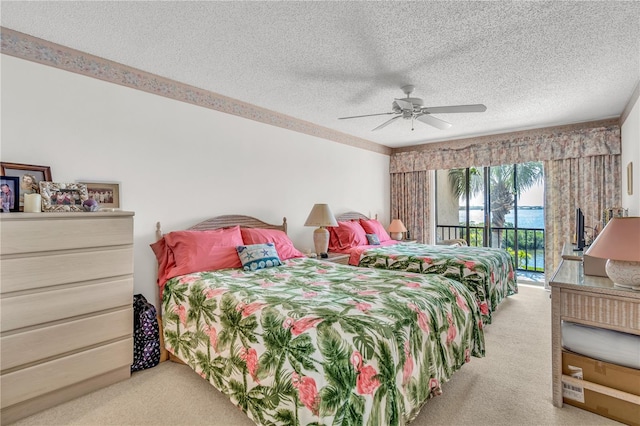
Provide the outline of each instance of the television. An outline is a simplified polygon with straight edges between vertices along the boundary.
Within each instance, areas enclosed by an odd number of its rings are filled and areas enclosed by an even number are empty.
[[[575,225],[576,239],[575,237],[576,244],[576,248],[574,248],[574,251],[582,251],[585,246],[584,214],[582,212],[581,208],[577,208],[575,215]]]

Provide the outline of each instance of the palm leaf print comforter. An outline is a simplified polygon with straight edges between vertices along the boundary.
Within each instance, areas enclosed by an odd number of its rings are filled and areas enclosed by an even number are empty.
[[[359,266],[417,273],[442,275],[456,280],[462,283],[475,294],[485,323],[491,323],[492,315],[500,302],[506,297],[517,293],[517,286],[512,258],[506,251],[498,248],[476,247],[460,247],[438,246],[414,243],[405,243],[384,247],[365,249],[360,254]]]
[[[440,386],[474,356],[484,356],[484,338],[480,314],[473,295],[460,283],[443,277],[360,268],[303,258],[286,260],[285,265],[250,272],[234,269],[188,274],[168,280],[163,292],[163,322],[166,347],[227,396],[258,425],[402,425],[413,419],[427,399],[441,392]]]

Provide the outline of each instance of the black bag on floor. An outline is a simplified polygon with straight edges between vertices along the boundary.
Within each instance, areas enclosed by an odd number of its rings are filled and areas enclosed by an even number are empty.
[[[160,359],[160,343],[159,330],[155,308],[153,304],[150,304],[142,294],[136,294],[133,300],[134,334],[134,344],[133,363],[131,366],[131,372],[153,367],[159,363]]]

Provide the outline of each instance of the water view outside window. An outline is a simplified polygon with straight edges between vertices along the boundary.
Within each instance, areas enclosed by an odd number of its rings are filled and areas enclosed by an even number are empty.
[[[436,205],[437,239],[465,238],[471,246],[501,247],[511,253],[518,269],[522,271],[544,272],[544,181],[542,164],[537,162],[509,165],[489,167],[472,167],[464,169],[441,170],[436,172],[437,191]]]

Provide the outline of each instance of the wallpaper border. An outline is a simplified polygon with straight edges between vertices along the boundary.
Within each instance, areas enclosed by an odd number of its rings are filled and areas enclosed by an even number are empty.
[[[391,148],[365,139],[359,138],[283,114],[163,77],[73,49],[0,26],[1,53],[56,68],[153,94],[230,114],[312,136],[390,156],[392,152]]]

